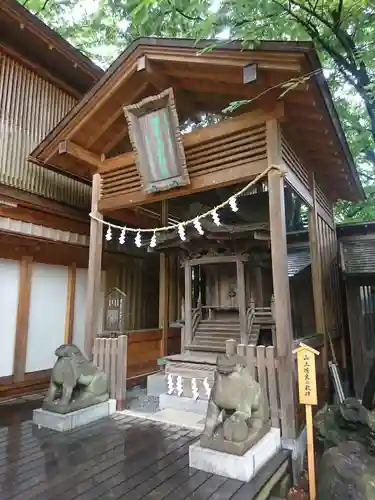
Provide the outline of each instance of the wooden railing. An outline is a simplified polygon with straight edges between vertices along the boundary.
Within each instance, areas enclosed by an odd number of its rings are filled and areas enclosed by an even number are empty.
[[[283,427],[283,422],[281,421],[279,401],[280,401],[280,396],[278,392],[278,365],[276,357],[276,349],[272,346],[254,346],[239,344],[236,348],[239,355],[244,357],[246,361],[246,365],[254,378],[260,385],[264,398],[265,409],[269,408],[271,423],[273,427]],[[233,349],[233,341],[229,339],[226,343],[226,349],[229,354]]]
[[[246,315],[246,328],[247,338],[249,338],[252,328],[254,320],[254,309],[253,307],[249,307],[247,310]]]
[[[202,312],[201,307],[197,307],[199,308],[193,310],[192,323],[192,337],[194,337],[196,331],[201,320],[202,314]]]
[[[109,383],[109,391],[111,399],[116,399],[117,403],[117,409],[124,409],[125,405],[126,394],[127,364],[128,354],[127,356],[128,339],[126,335],[122,335],[116,338],[103,338],[97,337],[94,342],[93,357],[93,362],[98,368],[106,373]]]

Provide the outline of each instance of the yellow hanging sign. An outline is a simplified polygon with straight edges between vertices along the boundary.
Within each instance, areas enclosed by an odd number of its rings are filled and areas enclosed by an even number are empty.
[[[301,343],[299,347],[292,352],[297,354],[298,377],[299,391],[299,403],[306,405],[317,405],[317,395],[316,372],[316,367],[315,356],[320,354],[318,351],[302,343]]]

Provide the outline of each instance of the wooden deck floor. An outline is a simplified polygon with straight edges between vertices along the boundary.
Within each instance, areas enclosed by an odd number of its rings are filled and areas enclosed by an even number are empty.
[[[222,500],[248,500],[252,497],[252,485],[191,469],[188,465],[188,447],[198,436],[198,432],[173,426],[118,414],[64,434],[36,428],[29,420],[0,428],[0,500],[67,500],[71,499],[88,500],[96,499],[107,500],[125,499],[132,500],[142,499],[165,500],[199,499]]]

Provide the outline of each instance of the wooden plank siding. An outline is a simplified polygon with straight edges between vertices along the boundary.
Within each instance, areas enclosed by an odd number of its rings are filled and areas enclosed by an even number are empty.
[[[109,266],[106,273],[106,290],[116,287],[126,294],[126,313],[125,326],[126,330],[134,330],[154,328],[158,327],[159,294],[158,296],[159,278],[158,260],[157,256],[148,256],[148,259],[133,259],[129,257],[126,263],[121,267],[117,265]]]
[[[341,338],[341,353],[342,367],[346,367],[345,343],[343,333],[342,305],[339,278],[337,235],[334,224],[332,204],[325,195],[322,189],[315,180],[314,174],[310,178],[312,190],[313,204],[309,214],[309,236],[312,259],[312,278],[314,299],[315,321],[317,333],[323,334],[324,342],[322,353],[322,364],[324,375],[325,394],[327,394],[329,383],[328,361],[332,356],[329,338],[333,339]]]
[[[56,86],[50,83],[2,51],[0,46],[0,184],[3,184],[72,205],[84,207],[89,206],[90,194],[90,187],[82,183],[37,165],[28,162],[27,157],[33,149],[68,112],[76,103],[76,99]]]
[[[160,358],[161,347],[164,343],[162,332],[160,328],[146,330],[134,331],[128,332],[128,347],[127,370],[127,376],[129,381],[143,377],[158,370],[157,360]],[[169,355],[179,353],[181,344],[181,330],[178,328],[168,328],[167,353]]]
[[[206,128],[197,130],[183,136],[188,171],[191,184],[182,188],[151,196],[143,193],[141,186],[141,180],[136,166],[134,153],[127,153],[105,161],[99,170],[102,180],[102,190],[99,210],[114,209],[153,200],[185,195],[206,190],[213,186],[233,184],[234,179],[245,181],[265,170],[267,153],[265,123],[265,114],[255,112],[242,115]]]

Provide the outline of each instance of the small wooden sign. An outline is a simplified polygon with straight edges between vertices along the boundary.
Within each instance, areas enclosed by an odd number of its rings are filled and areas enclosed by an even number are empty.
[[[317,405],[317,395],[316,372],[315,356],[320,354],[318,351],[302,343],[301,343],[299,347],[293,352],[297,354],[298,377],[299,391],[299,403],[306,405]]]
[[[319,355],[319,352],[306,344],[300,343],[299,347],[293,351],[297,356],[299,395],[299,402],[305,405],[306,418],[307,447],[310,500],[316,500],[315,464],[312,410],[312,405],[317,405],[316,363],[316,355]]]
[[[135,104],[124,107],[124,112],[129,128],[129,135],[133,148],[136,153],[137,165],[144,190],[149,193],[184,186],[190,182],[186,164],[186,160],[172,88],[168,89],[157,95],[148,97]]]
[[[111,333],[114,334],[119,334],[124,333],[125,329],[125,314],[126,298],[126,294],[120,290],[116,288],[112,288],[105,296],[104,318],[103,325],[103,334]]]

